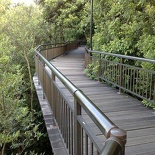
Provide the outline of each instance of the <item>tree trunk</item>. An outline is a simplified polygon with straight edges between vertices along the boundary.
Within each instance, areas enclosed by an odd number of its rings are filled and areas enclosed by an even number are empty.
[[[30,65],[27,55],[25,49],[24,52],[24,56],[27,63],[28,72],[29,76],[30,84],[30,92],[31,90],[30,95],[30,101],[31,113],[33,110],[33,84],[31,72]]]
[[[4,155],[5,151],[5,148],[6,144],[5,142],[2,148],[2,153],[1,151],[2,155]]]

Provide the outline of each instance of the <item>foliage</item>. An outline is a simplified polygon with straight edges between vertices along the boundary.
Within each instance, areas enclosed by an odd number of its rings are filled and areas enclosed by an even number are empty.
[[[155,23],[154,25],[155,17],[155,2],[146,0],[147,1],[141,0],[134,1],[132,0],[115,0],[117,1],[109,0],[94,0],[93,23],[93,49],[102,51],[135,56],[149,58],[155,58],[154,45]],[[87,42],[89,42],[90,12],[90,1],[86,0],[80,0],[76,1],[72,0],[61,0],[63,1],[55,0],[39,0],[40,4],[42,5],[44,17],[47,22],[51,24],[51,35],[54,42],[59,42],[72,39],[78,38],[87,39]]]
[[[155,111],[155,105],[150,102],[146,100],[144,100],[141,102],[145,105],[144,106],[153,108]]]
[[[43,12],[45,20],[49,23],[52,31],[51,30],[51,34],[52,42],[57,43],[55,42],[60,42],[69,41],[77,39],[84,39],[86,38],[85,33],[87,25],[89,26],[89,21],[88,0],[76,0],[78,1],[70,0],[40,0],[40,4],[41,4],[43,8]]]
[[[8,37],[9,35],[9,40],[14,49],[11,54],[14,62],[22,65],[22,70],[23,74],[26,70],[27,74],[24,74],[24,82],[27,88],[30,92],[28,98],[30,98],[30,102],[31,110],[33,109],[32,102],[33,104],[33,91],[32,76],[33,70],[30,68],[33,67],[34,69],[33,60],[33,49],[36,45],[36,37],[40,32],[39,26],[40,22],[40,19],[38,19],[40,15],[39,10],[36,8],[24,6],[17,6],[11,9],[11,10],[7,11],[3,18],[5,19],[5,24],[4,22],[2,26],[2,30]]]
[[[38,112],[35,112],[34,107],[34,92],[33,88],[32,77],[34,73],[34,69],[33,50],[35,46],[44,42],[49,41],[48,33],[44,33],[44,29],[47,25],[45,24],[43,19],[41,15],[41,10],[37,7],[20,5],[14,6],[11,5],[9,0],[0,0],[0,63],[0,115],[0,147],[2,155],[11,153],[16,154],[18,151],[18,154],[23,154],[26,152],[36,152],[36,148],[31,148],[41,137],[45,137],[40,129],[41,125],[40,120],[38,122]]]
[[[39,139],[39,137],[43,134],[38,131],[38,125],[35,125],[32,120],[31,113],[28,108],[24,103],[24,98],[22,93],[23,87],[23,82],[22,78],[23,78],[22,74],[20,72],[19,66],[14,66],[13,70],[9,72],[5,71],[2,72],[3,66],[0,72],[1,72],[0,81],[0,94],[1,92],[0,101],[0,147],[2,147],[2,155],[4,154],[4,151],[7,144],[10,144],[10,148],[14,149],[19,148],[17,149],[21,148],[21,151],[25,151],[23,150],[28,147],[34,140],[35,139]],[[9,65],[9,60],[6,64],[6,59],[3,58],[3,62],[1,58],[2,66],[4,65],[2,64]]]
[[[93,63],[89,64],[88,64],[87,68],[85,70],[86,75],[90,78],[96,80],[97,80],[98,76],[98,67],[100,67],[96,64]]]
[[[127,0],[123,1],[121,0],[117,0],[114,2],[111,0],[102,0],[100,1],[96,0],[95,3],[98,9],[98,13],[94,13],[94,18],[96,27],[95,31],[94,38],[93,37],[94,42],[93,44],[95,49],[104,51],[109,52],[122,54],[136,56],[147,56],[146,52],[153,53],[154,49],[154,45],[151,43],[154,36],[154,20],[155,16],[153,16],[155,12],[154,7],[155,7],[155,3],[152,1],[147,1],[137,0],[139,1]],[[147,45],[147,47],[145,43],[149,42],[147,41],[151,41]],[[103,10],[99,12],[99,10]],[[150,51],[147,50],[149,49]]]

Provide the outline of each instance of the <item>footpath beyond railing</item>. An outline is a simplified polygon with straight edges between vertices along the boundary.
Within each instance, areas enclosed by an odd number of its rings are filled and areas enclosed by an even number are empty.
[[[48,44],[46,45],[40,45],[35,51],[35,57],[36,73],[38,77],[39,82],[42,86],[44,92],[44,96],[48,101],[50,105],[54,115],[55,119],[55,124],[53,125],[58,125],[62,136],[69,154],[74,155],[91,155],[95,154],[106,155],[124,155],[125,153],[126,136],[126,132],[115,125],[104,113],[100,111],[90,99],[70,81],[57,69],[48,61],[57,56],[77,47],[77,45],[74,41],[74,43],[65,44],[61,44],[61,46],[56,46]],[[83,116],[83,110],[100,130],[107,140],[105,142],[101,142],[95,135],[94,131],[90,127]],[[59,82],[61,82],[61,88],[63,83],[66,88],[72,95],[74,99],[74,103],[71,102],[60,87]]]
[[[142,99],[144,104],[148,105],[152,105],[155,106],[155,70],[151,69],[155,67],[155,60],[148,59],[123,55],[110,53],[105,52],[93,51],[86,49],[85,56],[85,67],[89,68],[92,75],[99,78],[97,79],[100,81],[106,81],[106,82],[111,84],[116,87],[119,88],[119,94],[123,91],[138,97],[138,98]],[[93,69],[95,65],[96,69]],[[141,67],[144,66],[146,67]]]

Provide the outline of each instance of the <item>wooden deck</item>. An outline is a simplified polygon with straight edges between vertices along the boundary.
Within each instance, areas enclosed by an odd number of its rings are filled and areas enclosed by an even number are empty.
[[[141,103],[141,102],[136,99],[125,94],[118,94],[116,89],[111,87],[104,83],[99,82],[88,79],[84,73],[84,47],[79,47],[79,48],[65,55],[52,60],[52,64],[54,64],[62,73],[88,96],[117,126],[127,131],[127,139],[126,150],[125,155],[155,155],[155,111],[145,107]],[[104,137],[99,134],[101,140]],[[93,126],[92,122],[88,123]]]

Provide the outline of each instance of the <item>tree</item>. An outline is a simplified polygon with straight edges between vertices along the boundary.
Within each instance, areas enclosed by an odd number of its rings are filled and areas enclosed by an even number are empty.
[[[39,8],[35,8],[31,6],[17,5],[19,6],[12,6],[9,1],[0,0],[0,63],[0,114],[0,142],[1,154],[4,155],[5,153],[9,154],[14,153],[24,154],[27,148],[28,148],[40,138],[42,134],[39,130],[40,123],[36,121],[36,116],[34,112],[33,103],[33,92],[32,76],[34,72],[34,65],[33,56],[34,47],[44,41],[47,40],[46,35],[43,30],[44,27],[43,22],[44,24]],[[30,100],[28,99],[30,95]]]
[[[45,20],[51,25],[51,29],[54,30],[51,32],[52,40],[54,42],[61,42],[73,40],[80,38],[85,38],[85,30],[88,23],[82,22],[84,21],[89,22],[88,20],[89,12],[85,11],[88,9],[88,2],[90,1],[84,0],[76,0],[78,1],[71,0],[73,1],[67,0],[48,0],[46,1],[40,0],[40,4],[41,4],[43,8],[43,12]]]
[[[114,2],[111,0],[102,0],[100,1],[96,0],[94,3],[97,11],[94,14],[94,18],[96,27],[95,32],[94,39],[93,37],[94,42],[93,44],[95,49],[104,51],[109,52],[122,54],[135,56],[146,57],[146,56],[148,52],[148,47],[144,45],[146,43],[148,39],[152,39],[155,33],[154,28],[154,16],[155,10],[154,12],[155,2],[153,1],[147,1],[140,0],[136,1],[130,0],[117,0]],[[155,53],[151,50],[154,50],[155,48],[153,44],[149,42],[149,49],[153,52],[150,53]]]
[[[1,154],[4,155],[5,149],[9,143],[11,148],[18,148],[18,152],[21,153],[24,149],[24,148],[28,147],[35,138],[39,138],[42,134],[38,131],[38,126],[31,122],[31,120],[33,121],[31,117],[31,113],[28,108],[25,104],[24,101],[25,97],[23,95],[23,90],[25,89],[23,85],[23,76],[21,73],[20,65],[16,65],[12,64],[11,66],[11,61],[9,49],[6,47],[10,44],[7,41],[7,46],[5,46],[5,42],[1,42],[0,45],[0,50],[2,51],[0,54],[0,90],[1,95],[0,96],[0,147],[2,147]],[[3,37],[4,39],[4,34]]]
[[[39,20],[37,19],[37,15],[39,18],[39,12],[35,12],[35,9],[32,7],[21,6],[17,6],[13,8],[12,7],[11,11],[8,11],[4,17],[5,18],[7,19],[6,23],[4,24],[3,31],[4,32],[9,36],[9,39],[11,43],[14,47],[15,48],[13,52],[12,53],[13,60],[19,64],[21,64],[23,72],[27,71],[26,72],[29,74],[24,74],[24,76],[29,76],[24,78],[26,80],[25,83],[26,84],[28,89],[30,88],[30,102],[31,110],[33,109],[33,104],[32,106],[33,100],[33,88],[32,77],[31,66],[33,59],[33,52],[32,52],[35,45],[36,45],[35,38],[39,32],[38,28]],[[30,83],[30,87],[29,86]]]

